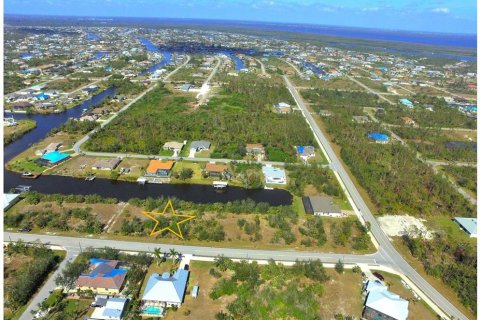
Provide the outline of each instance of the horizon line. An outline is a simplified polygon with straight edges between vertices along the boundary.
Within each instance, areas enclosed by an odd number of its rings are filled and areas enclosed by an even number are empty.
[[[336,28],[349,28],[376,31],[404,32],[407,33],[424,33],[428,34],[451,35],[477,36],[477,33],[441,32],[437,31],[417,30],[394,29],[390,28],[369,27],[357,26],[335,25],[309,23],[293,22],[283,22],[255,20],[222,19],[208,18],[192,18],[170,17],[134,16],[93,16],[77,15],[37,14],[15,13],[4,13],[4,17],[9,16],[47,17],[65,17],[88,18],[134,18],[157,19],[191,20],[217,21],[259,23],[268,23],[282,25],[287,25],[291,24],[301,26],[303,25],[312,26]],[[289,31],[292,32],[299,32],[297,31]]]

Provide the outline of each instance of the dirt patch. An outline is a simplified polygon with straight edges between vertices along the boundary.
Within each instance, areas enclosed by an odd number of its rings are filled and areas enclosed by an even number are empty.
[[[418,219],[414,217],[408,215],[400,216],[383,216],[376,219],[379,221],[381,227],[385,232],[389,236],[396,237],[400,237],[404,235],[409,235],[415,237],[420,235],[428,239],[432,239],[432,233],[427,229],[423,223],[424,220]]]

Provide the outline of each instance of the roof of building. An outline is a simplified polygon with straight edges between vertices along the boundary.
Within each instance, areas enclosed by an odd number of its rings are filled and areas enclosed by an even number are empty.
[[[397,295],[392,293],[387,290],[382,291],[371,291],[368,295],[365,304],[365,306],[375,310],[393,318],[399,320],[406,320],[408,315],[408,301],[401,298]]]
[[[201,140],[197,141],[192,141],[192,142],[190,146],[191,149],[209,149],[211,145],[212,144],[208,141],[204,140]]]
[[[274,107],[279,108],[289,108],[291,107],[290,104],[284,102],[281,102],[274,104]]]
[[[260,149],[264,149],[263,145],[261,144],[246,144],[246,148],[252,149],[256,148]]]
[[[118,261],[114,260],[108,260],[102,259],[92,258],[88,261],[90,261],[89,273],[81,274],[77,281],[77,286],[80,287],[103,288],[110,289],[120,289],[125,279],[128,270],[122,269],[117,269]]]
[[[383,291],[388,290],[388,287],[384,285],[378,280],[369,280],[365,286],[365,291],[368,293],[374,291]]]
[[[333,203],[333,199],[328,196],[310,196],[308,197],[303,197],[302,199],[303,203],[306,213],[315,213],[319,212],[326,213],[341,213],[340,208]]]
[[[410,106],[414,104],[409,100],[405,98],[401,98],[403,99],[399,99],[399,100],[402,104]]]
[[[369,133],[368,136],[370,138],[377,141],[389,141],[389,137],[385,134],[377,133]]]
[[[117,298],[106,298],[101,298],[103,305],[100,307],[95,308],[91,318],[94,319],[120,319],[128,299],[119,297]]]
[[[477,218],[469,218],[455,217],[454,220],[456,222],[468,233],[471,235],[477,235]]]
[[[228,169],[228,166],[224,164],[221,164],[207,163],[205,169],[208,172],[218,172],[222,173]]]
[[[151,275],[148,281],[143,295],[142,300],[151,301],[182,303],[187,284],[189,273],[189,271],[182,269],[178,269],[172,276],[167,272],[161,275],[155,273]]]
[[[277,168],[270,166],[263,166],[262,169],[262,171],[265,176],[267,180],[271,180],[271,179],[275,180],[282,179],[286,179],[286,175],[284,170],[279,168]]]
[[[315,154],[315,148],[312,146],[297,146],[297,150],[300,156],[314,156]]]
[[[193,87],[193,85],[191,84],[185,84],[181,86],[181,90],[186,91],[187,91]]]
[[[174,149],[182,149],[183,147],[183,143],[178,142],[174,141],[169,141],[171,142],[166,142],[163,146],[163,148]]]
[[[63,160],[69,157],[70,157],[70,155],[65,153],[62,153],[57,151],[54,151],[47,153],[41,157],[41,159],[46,160],[52,163],[55,163]]]
[[[174,164],[174,161],[171,160],[164,162],[160,160],[151,160],[146,170],[147,173],[155,173],[159,170],[171,170]]]
[[[20,196],[20,194],[8,193],[4,193],[3,196],[4,211],[7,207],[8,208],[17,201]]]
[[[96,161],[92,166],[92,167],[97,168],[106,168],[113,169],[119,164],[121,160],[117,158],[110,158],[108,159],[101,159]]]

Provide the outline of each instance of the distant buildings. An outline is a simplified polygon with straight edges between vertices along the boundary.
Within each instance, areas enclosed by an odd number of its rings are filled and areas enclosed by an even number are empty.
[[[467,233],[470,237],[477,238],[477,218],[465,218],[457,217],[453,219],[460,227],[463,231]]]
[[[117,267],[120,261],[114,260],[110,260],[91,258],[88,272],[80,275],[77,281],[77,289],[84,291],[90,290],[99,294],[114,295],[119,294],[123,286],[127,272],[127,269],[118,269]]]

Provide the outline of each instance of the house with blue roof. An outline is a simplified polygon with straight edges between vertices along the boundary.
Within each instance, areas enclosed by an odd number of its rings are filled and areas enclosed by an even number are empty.
[[[393,293],[388,290],[388,287],[376,280],[375,281],[369,280],[364,287],[364,292],[367,296],[366,297],[362,318],[370,320],[385,319],[406,320],[408,317],[408,306],[409,302],[398,295]]]
[[[184,269],[178,268],[172,276],[169,272],[166,272],[161,275],[153,273],[148,280],[142,298],[142,315],[154,316],[159,311],[171,306],[180,307],[183,302],[189,277],[189,271]]]
[[[386,134],[378,133],[369,133],[368,136],[369,138],[377,143],[385,144],[389,142],[389,138]]]
[[[50,96],[44,93],[40,93],[36,95],[33,97],[37,100],[42,101],[47,100],[51,97]]]
[[[412,102],[409,100],[405,98],[401,98],[403,99],[399,99],[399,102],[405,106],[409,108],[413,108],[413,102]]]
[[[58,151],[53,151],[43,155],[41,158],[37,159],[37,163],[43,166],[46,166],[51,167],[59,164],[65,161],[70,158],[70,154],[62,153]]]
[[[306,161],[308,158],[315,157],[315,148],[312,146],[296,146],[299,157]]]

